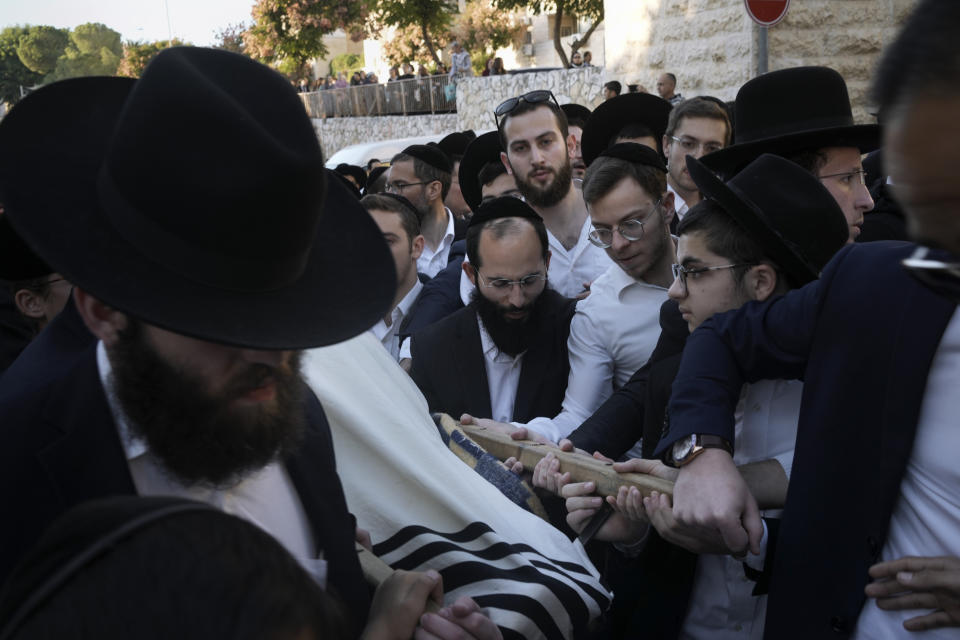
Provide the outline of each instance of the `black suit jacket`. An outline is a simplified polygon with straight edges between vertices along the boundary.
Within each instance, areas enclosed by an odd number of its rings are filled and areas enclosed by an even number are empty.
[[[916,282],[900,265],[916,246],[898,242],[878,242],[846,247],[831,260],[820,279],[765,304],[749,303],[734,311],[712,317],[690,336],[674,386],[670,406],[670,431],[660,444],[658,456],[679,438],[692,433],[717,434],[733,441],[733,413],[743,383],[764,379],[804,379],[804,389],[792,472],[770,579],[765,636],[769,638],[849,637],[865,600],[867,569],[879,559],[913,445],[929,369],[956,305]]]
[[[415,307],[405,318],[401,331],[402,336],[412,335],[464,307],[460,294],[460,280],[465,252],[465,240],[453,242],[448,265],[433,278],[426,282]]]
[[[135,495],[135,488],[97,370],[95,345],[90,345],[75,362],[57,375],[55,363],[47,380],[42,385],[35,382],[0,401],[0,502],[4,505],[6,517],[0,554],[0,580],[5,580],[13,567],[52,521],[70,507],[86,500],[113,495]],[[348,510],[336,470],[330,430],[319,401],[308,390],[305,404],[308,426],[301,448],[284,462],[313,529],[318,548],[328,563],[328,588],[343,601],[358,629],[364,625],[370,597],[354,549],[354,521]]]
[[[491,417],[489,389],[476,314],[472,307],[466,307],[426,329],[414,334],[412,338],[412,377],[425,396],[432,411],[445,412],[457,419],[463,412],[479,417]],[[524,422],[539,416],[554,416],[561,410],[569,369],[567,346],[570,322],[575,309],[575,301],[564,297],[549,288],[541,295],[546,296],[546,309],[537,332],[538,339],[528,347],[523,359],[512,420]]]

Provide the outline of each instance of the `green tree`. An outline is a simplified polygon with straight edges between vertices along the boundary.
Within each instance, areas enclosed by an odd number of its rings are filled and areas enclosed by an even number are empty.
[[[476,72],[482,73],[486,59],[494,54],[497,49],[511,45],[519,46],[525,27],[518,23],[513,13],[498,10],[490,0],[474,0],[468,2],[463,13],[458,16],[452,30],[453,34],[464,47],[471,53],[473,66]]]
[[[245,55],[244,34],[248,27],[242,23],[228,25],[215,33],[217,42],[213,47]]]
[[[0,33],[0,101],[8,103],[14,103],[20,99],[20,87],[30,87],[40,83],[43,76],[24,65],[17,52],[21,38],[28,33],[30,27],[20,26],[5,27]]]
[[[145,67],[154,56],[162,50],[171,47],[185,44],[178,39],[152,42],[127,42],[123,48],[123,56],[116,71],[116,75],[136,78],[140,77]]]
[[[435,63],[440,65],[440,59],[437,50],[443,46],[458,8],[457,3],[453,0],[378,0],[376,22],[381,25],[398,27],[407,38],[413,32],[418,32],[418,38]]]
[[[27,27],[27,32],[20,37],[17,53],[21,61],[29,70],[44,75],[49,74],[56,66],[58,60],[63,54],[69,43],[69,31],[43,25]]]
[[[74,77],[97,75],[115,75],[123,55],[123,50],[119,33],[100,23],[87,23],[78,26],[69,33],[69,43],[63,53],[59,58],[53,71],[44,79],[49,82]]]
[[[280,71],[292,76],[298,76],[303,73],[309,60],[326,57],[327,49],[322,40],[323,36],[341,28],[357,41],[363,38],[372,0],[257,0],[252,11],[254,25],[242,35],[247,54],[256,59],[275,65]]]
[[[499,9],[513,11],[528,8],[535,14],[553,11],[555,15],[553,34],[554,47],[558,54],[564,67],[570,68],[570,63],[561,40],[561,26],[562,20],[565,15],[577,16],[591,20],[591,26],[583,36],[572,43],[571,54],[583,46],[604,18],[603,0],[493,0],[495,6]]]
[[[392,38],[382,40],[382,44],[384,55],[390,63],[398,65],[404,62],[423,63],[434,56],[426,46],[420,26],[414,25],[409,25],[404,27],[397,27],[394,32]],[[444,32],[435,36],[431,41],[434,47],[441,49],[445,48],[449,43],[448,33]],[[437,62],[433,62],[434,67]]]

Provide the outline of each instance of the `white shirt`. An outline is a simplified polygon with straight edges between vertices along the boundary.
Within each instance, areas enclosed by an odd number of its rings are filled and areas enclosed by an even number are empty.
[[[615,264],[593,282],[590,295],[577,303],[576,312],[571,322],[568,346],[570,370],[561,413],[552,418],[537,417],[525,424],[555,442],[566,436],[580,425],[617,389],[648,361],[660,336],[659,313],[661,305],[667,300],[667,289],[636,280]]]
[[[942,338],[929,372],[913,447],[900,488],[900,495],[891,517],[888,536],[879,561],[891,561],[906,556],[936,557],[941,556],[960,557],[960,468],[957,461],[960,456],[960,431],[957,418],[957,382],[960,378],[960,312],[955,312]],[[903,630],[902,624],[906,619],[926,614],[929,610],[884,611],[878,608],[874,599],[868,599],[859,617],[854,636],[855,640],[918,637],[925,639],[957,638],[960,633],[956,628],[942,628],[912,634]]]
[[[500,351],[491,338],[479,316],[477,316],[489,390],[492,419],[502,422],[508,422],[512,419],[524,353],[512,356]]]
[[[409,313],[412,306],[424,287],[418,278],[411,289],[391,312],[390,316],[391,322],[389,327],[382,318],[369,330],[382,343],[384,347],[398,362],[401,358],[400,342],[398,332],[400,326]]]
[[[573,298],[583,292],[585,283],[592,283],[609,268],[616,265],[603,250],[589,242],[589,234],[591,227],[589,216],[585,221],[576,245],[568,251],[551,232],[547,230],[548,245],[551,253],[548,275],[550,286],[564,297]],[[468,305],[474,286],[464,272],[460,275],[460,295],[464,305]],[[469,263],[469,259],[465,258],[465,262]]]
[[[667,187],[668,192],[674,194],[674,204],[675,214],[678,221],[682,220],[689,209],[689,207],[686,202],[669,183],[668,180]]]
[[[169,475],[161,463],[149,450],[146,443],[131,432],[127,419],[114,394],[111,376],[112,368],[104,346],[101,341],[97,347],[97,363],[101,382],[125,452],[129,469],[138,495],[154,495],[175,496],[205,502],[226,512],[243,518],[257,525],[280,542],[323,587],[326,581],[326,563],[322,558],[318,558],[310,524],[296,491],[283,465],[276,461],[257,471],[249,474],[236,484],[223,490],[201,485],[185,486]]]
[[[447,265],[451,246],[454,240],[454,218],[449,209],[445,207],[448,223],[443,237],[436,250],[432,249],[427,243],[424,243],[423,251],[417,261],[417,266],[418,272],[423,273],[432,278]]]
[[[696,574],[687,615],[679,638],[687,639],[699,638],[713,640],[762,638],[766,608],[766,596],[753,596],[754,582],[746,578],[741,561],[728,556],[702,554],[698,557]],[[800,381],[764,380],[745,386],[736,410],[734,463],[738,465],[776,458],[790,478],[803,385]],[[765,516],[776,516],[780,511],[764,511]]]

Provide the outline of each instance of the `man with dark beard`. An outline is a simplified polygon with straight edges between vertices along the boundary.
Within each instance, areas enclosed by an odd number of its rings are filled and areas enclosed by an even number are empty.
[[[423,393],[431,409],[459,417],[463,412],[494,417],[499,420],[526,420],[538,415],[553,415],[561,406],[568,372],[567,339],[575,303],[549,288],[547,273],[551,258],[544,222],[530,206],[515,197],[499,197],[481,205],[473,217],[467,232],[467,261],[462,268],[475,286],[469,305],[412,336],[412,377]]]
[[[499,635],[472,612],[464,617],[423,615],[426,599],[443,591],[438,573],[404,573],[387,580],[372,603],[355,550],[356,528],[337,475],[330,429],[320,403],[299,376],[299,351],[337,343],[362,333],[387,311],[396,285],[393,262],[378,228],[343,184],[324,173],[322,155],[313,129],[289,83],[279,74],[244,57],[212,49],[177,47],[159,53],[139,79],[94,77],[51,83],[22,100],[0,125],[0,193],[12,226],[37,253],[75,286],[72,303],[95,341],[78,351],[56,350],[43,375],[5,389],[0,404],[0,495],[9,519],[0,548],[0,582],[56,516],[78,503],[110,495],[174,495],[203,501],[249,520],[278,540],[326,590],[335,594],[355,632],[365,626],[364,639],[410,637],[419,623],[446,637],[470,617],[483,638]],[[156,602],[177,616],[177,602]],[[337,304],[317,304],[318,290]],[[63,104],[72,104],[70,117],[58,115]],[[57,180],[57,190],[41,186],[47,179]]]
[[[501,161],[515,178],[519,189],[530,205],[543,219],[552,256],[550,278],[554,288],[563,295],[571,297],[584,293],[592,281],[613,264],[603,250],[589,243],[590,223],[581,193],[572,186],[572,169],[570,159],[577,143],[569,133],[567,119],[553,95],[548,90],[538,90],[504,101],[495,111],[502,150]]]

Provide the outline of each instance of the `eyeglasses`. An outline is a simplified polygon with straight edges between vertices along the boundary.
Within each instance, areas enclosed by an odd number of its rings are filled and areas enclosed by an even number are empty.
[[[685,136],[679,137],[670,135],[669,138],[678,143],[682,150],[687,154],[693,155],[701,148],[704,155],[718,151],[722,149],[724,145],[714,142],[702,142],[694,138]]]
[[[592,228],[588,235],[588,240],[597,247],[604,249],[611,248],[613,241],[613,233],[614,229],[626,240],[632,242],[642,239],[644,232],[644,226],[647,220],[657,209],[660,205],[662,201],[658,200],[652,207],[650,212],[640,217],[628,219],[621,222],[612,228]]]
[[[696,279],[697,275],[707,272],[721,270],[730,269],[738,267],[747,267],[756,266],[756,263],[738,263],[734,264],[704,267],[689,269],[677,264],[672,264],[672,270],[675,281],[679,281],[684,294],[687,294],[687,277],[692,275]]]
[[[518,280],[511,280],[504,278],[495,278],[487,283],[477,269],[476,273],[481,286],[485,288],[491,288],[500,292],[504,292],[511,291],[514,285],[518,285],[522,291],[528,287],[533,287],[546,280],[547,276],[541,273],[536,273],[528,275]]]
[[[509,98],[498,105],[494,111],[495,120],[497,128],[500,129],[500,118],[508,115],[518,108],[522,102],[533,104],[546,102],[552,100],[559,110],[559,104],[550,90],[535,90],[517,97]]]
[[[956,302],[960,302],[960,263],[952,262],[946,262],[929,258],[930,249],[926,247],[918,247],[910,257],[901,261],[909,273],[922,284],[936,293]]]
[[[404,189],[414,186],[429,184],[429,182],[401,183],[386,183],[385,188],[385,192],[392,194],[402,194]]]
[[[819,176],[820,181],[827,178],[840,178],[840,182],[848,185],[852,184],[855,177],[859,179],[860,185],[866,186],[866,171],[862,169],[852,171]]]

